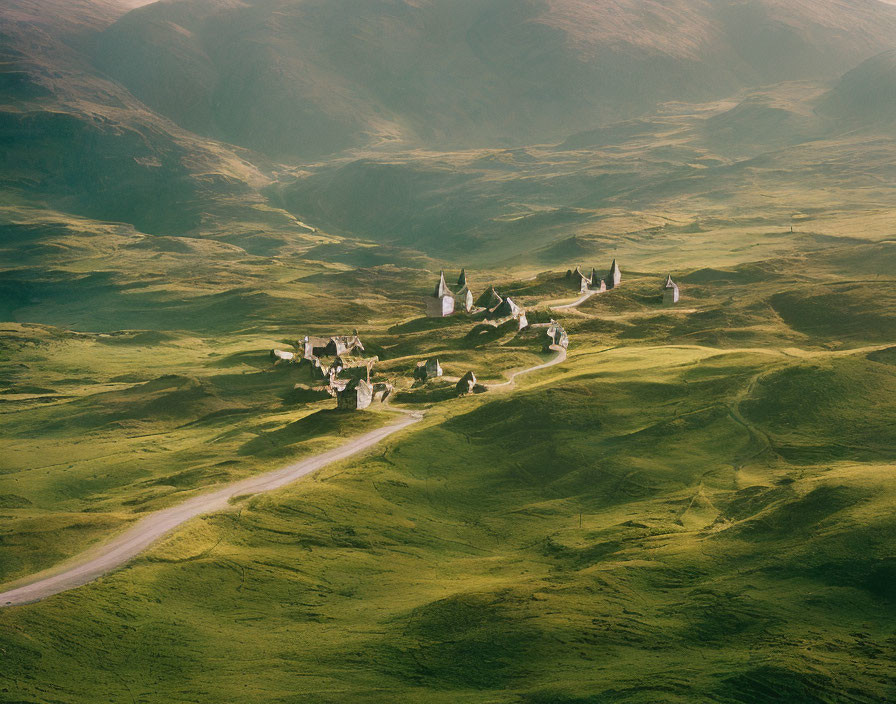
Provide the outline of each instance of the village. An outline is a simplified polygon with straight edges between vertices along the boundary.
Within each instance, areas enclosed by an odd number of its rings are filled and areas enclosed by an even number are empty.
[[[336,408],[344,410],[362,410],[376,403],[386,403],[393,395],[396,387],[389,381],[372,379],[375,366],[380,360],[377,356],[368,356],[357,332],[348,335],[318,336],[307,335],[293,343],[293,350],[273,349],[269,354],[274,365],[299,365],[307,368],[314,385],[336,399]],[[443,270],[432,292],[421,297],[426,317],[435,319],[464,314],[472,323],[489,328],[510,328],[520,331],[543,327],[544,333],[540,338],[542,351],[564,353],[569,345],[569,335],[562,325],[552,317],[548,322],[531,323],[526,310],[508,295],[502,295],[491,285],[476,298],[469,285],[466,270],[462,268],[454,286],[449,286]],[[568,288],[581,295],[574,303],[552,306],[553,311],[573,308],[594,295],[613,291],[622,285],[622,272],[615,257],[606,275],[601,276],[593,266],[587,276],[579,266],[566,271],[563,278]],[[428,381],[444,377],[444,370],[437,356],[417,361],[409,372],[415,387],[424,386]],[[487,392],[488,386],[479,382],[473,369],[469,369],[458,379],[454,388],[455,396]],[[680,289],[669,274],[661,288],[661,302],[663,306],[676,305],[680,299]]]

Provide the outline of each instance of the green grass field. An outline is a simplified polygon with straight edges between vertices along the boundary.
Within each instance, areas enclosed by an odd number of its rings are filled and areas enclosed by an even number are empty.
[[[399,280],[378,279],[378,316],[356,328],[380,360],[377,373],[398,383],[398,405],[428,409],[426,419],[357,460],[342,462],[284,489],[238,502],[233,511],[192,520],[121,571],[38,604],[0,610],[0,702],[328,702],[367,701],[576,703],[609,702],[878,702],[895,698],[893,460],[896,443],[890,279],[868,274],[892,257],[886,244],[826,249],[804,257],[682,273],[682,302],[671,310],[659,306],[660,273],[626,273],[623,287],[561,314],[573,342],[566,362],[520,379],[515,389],[451,399],[436,382],[412,388],[410,374],[416,360],[438,354],[449,376],[471,369],[488,382],[543,359],[539,329],[480,337],[466,319],[414,320],[413,298]],[[266,351],[321,325],[264,322],[276,315],[260,308],[250,329],[136,332],[102,336],[43,325],[4,324],[4,449],[0,479],[0,579],[12,581],[83,550],[141,515],[209,486],[277,466],[392,418],[388,410],[338,414],[331,398],[302,390],[303,371],[271,366]],[[547,312],[544,301],[573,299],[558,272],[500,286],[522,303]],[[345,274],[362,281],[373,273],[363,269]]]
[[[61,580],[88,556],[125,554],[135,523],[232,482],[257,481],[298,461],[393,430],[381,443],[270,493],[232,498],[230,509],[188,520],[121,568],[37,603],[0,607],[0,704],[876,704],[896,701],[896,255],[893,190],[896,179],[896,0],[625,0],[425,0],[7,0],[0,10],[0,594],[32,582],[45,569]],[[269,354],[304,337],[357,332],[376,362],[374,381],[395,384],[388,404],[342,412],[307,366],[273,365]],[[475,299],[492,284],[526,309],[532,328],[488,324],[480,317],[421,318],[441,268],[452,284],[463,266]],[[615,257],[623,269],[623,286],[568,307],[580,294],[567,269],[606,272]],[[570,335],[568,355],[545,351],[546,325],[556,317]],[[420,384],[412,372],[429,357],[438,357],[446,375]],[[660,288],[669,272],[681,286],[681,302],[664,308]],[[469,371],[482,392],[459,397],[455,385]]]

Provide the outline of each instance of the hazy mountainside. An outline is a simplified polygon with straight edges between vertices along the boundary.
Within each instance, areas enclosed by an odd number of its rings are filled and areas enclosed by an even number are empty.
[[[30,223],[36,213],[16,217],[17,209],[30,208],[106,221],[124,222],[147,234],[215,236],[260,254],[312,246],[305,223],[342,235],[447,258],[500,262],[523,253],[533,262],[555,243],[571,236],[593,239],[656,246],[655,227],[730,226],[736,217],[760,217],[775,229],[818,205],[806,201],[796,184],[807,182],[843,191],[843,183],[866,183],[869,163],[885,177],[892,143],[869,136],[886,122],[891,53],[869,56],[896,43],[896,8],[876,2],[622,2],[611,5],[568,0],[410,3],[402,1],[167,1],[128,11],[134,3],[17,0],[3,7],[0,101],[0,177],[12,222]],[[343,245],[314,249],[314,255],[361,262],[372,250],[351,254]],[[849,189],[850,209],[874,204],[873,189]],[[757,211],[744,180],[777,195]],[[296,161],[349,147],[357,148],[314,164]],[[495,145],[536,141],[543,145],[506,149]],[[862,62],[827,93],[830,81]]]
[[[400,0],[185,0],[157,3],[126,15],[98,37],[96,63],[151,107],[189,129],[279,157],[310,158],[383,139],[440,148],[527,143],[559,139],[602,122],[634,116],[665,100],[702,100],[729,95],[744,87],[788,80],[834,78],[880,50],[896,47],[896,8],[871,0],[854,2],[758,0],[750,3],[719,0],[661,2],[642,0],[603,3],[574,0],[439,0],[423,3]]]
[[[872,125],[893,127],[896,122],[896,51],[887,51],[872,57],[844,75],[841,79],[821,102],[819,109],[821,113],[853,126]]]
[[[270,181],[254,164],[228,147],[192,134],[147,108],[119,84],[100,74],[88,59],[97,32],[126,10],[111,3],[49,3],[15,2],[3,9],[0,78],[0,179],[5,191],[4,202],[50,208],[97,219],[129,222],[145,232],[187,232],[213,221],[215,215],[240,206],[239,219],[275,222],[278,216],[256,209],[263,201],[256,190]],[[287,223],[293,219],[281,214],[280,219]]]
[[[419,248],[439,257],[509,264],[523,260],[562,263],[565,258],[580,262],[621,246],[627,255],[670,256],[670,264],[688,259],[688,251],[706,238],[717,243],[731,235],[729,254],[742,251],[743,239],[790,231],[841,236],[889,237],[892,233],[881,217],[895,173],[896,148],[889,128],[831,117],[817,109],[834,95],[816,83],[783,83],[710,104],[676,105],[653,115],[573,135],[562,143],[514,149],[482,149],[451,152],[413,151],[385,154],[372,152],[310,166],[291,180],[284,177],[268,190],[275,202],[330,232]],[[554,248],[572,236],[579,242],[573,249]]]

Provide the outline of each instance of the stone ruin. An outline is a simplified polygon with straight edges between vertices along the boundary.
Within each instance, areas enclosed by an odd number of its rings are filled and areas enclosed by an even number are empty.
[[[622,277],[621,270],[615,257],[606,276],[602,277],[598,275],[596,268],[592,267],[590,275],[585,275],[577,265],[574,270],[567,270],[566,277],[572,280],[575,287],[581,293],[585,293],[589,291],[602,292],[618,287],[621,283]]]
[[[473,371],[467,371],[464,375],[457,383],[455,387],[457,393],[462,396],[473,393],[482,393],[487,391],[487,387],[477,382],[477,379]]]
[[[544,346],[545,352],[553,347],[567,349],[569,344],[569,340],[567,332],[559,323],[552,319],[546,331],[547,339]]]
[[[680,298],[680,291],[679,286],[671,279],[671,272],[667,277],[666,281],[662,288],[663,296],[663,306],[670,306],[676,304]]]
[[[326,392],[337,398],[337,408],[364,409],[373,401],[383,401],[392,391],[392,385],[385,382],[372,383],[371,378],[373,368],[379,360],[378,356],[366,357],[362,355],[365,349],[356,331],[353,335],[332,336],[328,337],[306,336],[294,344],[295,349],[302,353],[275,349],[269,354],[275,365],[282,363],[301,365],[308,365],[313,382],[325,383]]]
[[[367,408],[374,402],[384,402],[393,391],[393,386],[386,382],[373,383],[364,379],[352,379],[341,389],[336,392],[337,408],[344,410],[361,410]]]
[[[432,378],[441,377],[444,373],[438,358],[431,358],[424,361],[418,362],[414,370],[414,379],[420,381],[425,381]]]
[[[468,285],[465,269],[461,269],[454,291],[449,287],[445,279],[444,271],[440,271],[440,277],[433,294],[424,298],[426,313],[427,317],[445,317],[451,315],[458,309],[468,313],[474,308],[474,297]]]

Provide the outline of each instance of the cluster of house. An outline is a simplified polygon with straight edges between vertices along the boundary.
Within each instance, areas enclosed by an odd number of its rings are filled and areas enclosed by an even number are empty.
[[[387,382],[371,382],[371,374],[378,357],[367,357],[360,337],[356,333],[350,336],[317,337],[307,336],[293,344],[298,352],[276,349],[271,350],[270,355],[275,365],[282,363],[308,366],[313,379],[325,383],[325,390],[337,399],[337,409],[358,410],[366,408],[374,402],[384,402],[395,388]],[[443,376],[444,371],[437,357],[418,363],[414,371],[414,380],[423,381]],[[477,393],[485,391],[486,387],[478,383],[475,374],[469,370],[456,384],[456,389],[459,394]]]
[[[293,344],[299,353],[275,349],[271,351],[271,357],[275,364],[281,363],[308,364],[313,380],[326,381],[326,391],[337,398],[337,408],[362,409],[368,407],[372,402],[385,400],[393,390],[392,384],[384,382],[371,382],[371,374],[378,357],[364,355],[365,349],[358,335],[322,337],[307,336]]]
[[[621,284],[622,277],[621,270],[616,259],[613,259],[611,266],[607,275],[603,277],[599,276],[596,269],[593,266],[589,277],[585,275],[578,266],[573,270],[567,270],[566,274],[566,278],[572,280],[577,289],[582,293],[590,291],[602,292],[616,288]]]
[[[616,288],[621,284],[622,276],[621,271],[616,259],[613,259],[610,269],[605,277],[600,277],[593,266],[589,276],[584,274],[577,265],[575,269],[566,271],[566,278],[572,281],[574,286],[579,292],[584,293],[591,291],[602,292]],[[674,282],[669,274],[662,288],[663,296],[663,305],[668,306],[679,302],[680,296],[679,286]]]
[[[275,349],[270,352],[273,363],[308,364],[313,379],[326,383],[326,390],[337,399],[337,407],[343,409],[364,409],[376,401],[383,402],[393,391],[393,386],[386,382],[371,382],[371,373],[379,357],[366,355],[364,347],[356,331],[353,335],[322,337],[307,336],[293,344],[297,352]],[[425,298],[427,316],[442,317],[453,314],[458,308],[495,324],[516,320],[520,330],[529,327],[526,312],[508,296],[501,296],[492,285],[475,301],[467,282],[465,270],[461,270],[455,288],[449,288],[442,271],[433,294]],[[622,277],[618,262],[614,259],[607,275],[601,278],[593,267],[590,276],[583,274],[579,267],[566,271],[566,278],[572,280],[580,292],[600,292],[619,287]],[[553,318],[547,325],[543,349],[567,349],[569,344],[568,332]],[[415,380],[422,382],[443,376],[444,372],[438,358],[432,358],[418,363],[414,371]],[[486,387],[478,382],[474,373],[468,370],[455,385],[460,395],[485,391]],[[663,305],[673,305],[679,301],[681,291],[669,274],[663,286]]]
[[[510,298],[501,296],[492,286],[475,300],[467,281],[465,270],[462,269],[454,289],[447,285],[444,272],[441,272],[433,294],[423,297],[427,316],[432,317],[446,317],[460,310],[489,321],[500,323],[513,319],[517,321],[520,330],[529,326],[525,310]]]

